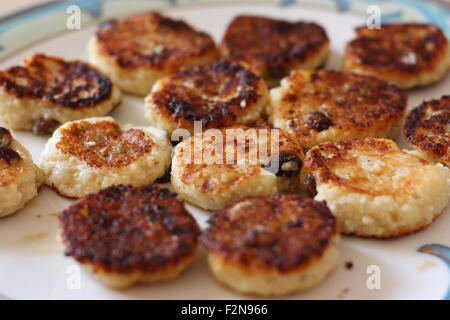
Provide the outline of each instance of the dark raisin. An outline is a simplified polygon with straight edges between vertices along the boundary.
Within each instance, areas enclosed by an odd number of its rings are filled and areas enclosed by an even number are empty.
[[[314,197],[317,195],[316,182],[314,177],[312,173],[309,173],[306,177],[305,181],[306,189],[307,192],[310,197]]]
[[[15,151],[9,148],[1,147],[0,148],[0,161],[2,160],[6,162],[10,165],[14,165],[13,164],[21,159],[20,155]]]
[[[307,124],[308,128],[315,130],[319,132],[320,132],[327,129],[331,126],[331,122],[330,120],[324,113],[320,112],[312,112],[314,113],[310,113],[307,120]]]
[[[277,176],[284,176],[291,177],[299,174],[299,172],[301,168],[302,162],[300,158],[296,155],[291,153],[282,153],[279,158],[279,169],[277,173]]]

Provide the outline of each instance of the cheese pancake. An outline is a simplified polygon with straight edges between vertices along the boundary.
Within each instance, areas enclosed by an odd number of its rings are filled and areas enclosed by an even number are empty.
[[[220,60],[208,65],[192,67],[162,78],[156,83],[146,101],[146,117],[154,126],[164,130],[170,135],[178,128],[187,129],[193,135],[195,122],[202,125],[202,129],[216,128],[239,124],[248,124],[258,121],[261,117],[268,102],[268,90],[262,79],[257,75],[236,63],[224,60]]]
[[[203,243],[207,250],[210,269],[214,277],[221,283],[238,292],[266,296],[283,295],[308,289],[318,284],[337,266],[338,258],[337,245],[339,238],[337,221],[324,203],[302,198],[298,195],[277,195],[262,197],[250,197],[231,204],[213,214],[209,221],[209,226],[202,236]]]
[[[91,40],[88,48],[90,61],[114,80],[124,91],[139,95],[146,95],[150,92],[153,85],[159,78],[186,67],[209,63],[215,60],[217,56],[217,50],[213,39],[206,33],[198,31],[183,21],[169,18],[155,12],[149,12],[133,15],[122,19],[109,21],[101,24],[95,35]]]
[[[405,121],[404,129],[404,133],[409,144],[415,148],[417,154],[431,161],[439,161],[450,167],[450,96],[446,95],[438,99],[434,99],[430,101],[426,101],[409,113]]]
[[[405,89],[421,86],[427,86],[442,79],[450,67],[450,48],[445,34],[436,26],[428,24],[410,23],[408,24],[390,24],[382,25],[380,29],[370,29],[366,27],[360,27],[356,29],[357,38],[347,44],[345,53],[343,66],[344,70],[351,71],[362,74],[375,76]]]
[[[171,181],[175,191],[184,199],[199,207],[209,210],[219,209],[231,202],[250,196],[267,195],[283,193],[296,192],[300,190],[299,179],[299,173],[302,165],[303,153],[302,149],[289,134],[279,129],[271,129],[267,127],[250,127],[241,125],[219,129],[209,129],[178,144],[175,148],[172,162]]]
[[[222,55],[226,58],[248,64],[252,69],[263,77],[269,87],[275,87],[282,78],[289,74],[292,69],[315,69],[324,63],[329,51],[329,41],[325,30],[319,25],[314,23],[301,21],[292,22],[257,16],[238,16],[232,20],[224,34],[221,46]]]
[[[46,183],[53,188],[60,194],[67,197],[76,198],[116,184],[129,184],[137,186],[150,184],[165,174],[170,165],[171,145],[164,131],[150,127],[136,127],[126,126],[122,128],[110,117],[93,118],[67,123],[56,130],[47,143],[40,159],[40,166],[46,177]]]
[[[121,93],[118,87],[105,75],[86,63],[77,60],[69,61],[62,60],[61,58],[48,56],[41,54],[36,54],[25,59],[25,66],[15,66],[0,72],[0,120],[12,129],[32,131],[37,134],[50,134],[60,125],[67,122],[90,117],[106,115],[121,102]]]
[[[19,142],[15,140],[10,131],[4,127],[0,127],[0,217],[11,215],[24,206],[30,200],[36,196],[43,180],[42,173],[38,167],[33,162],[30,154]]]
[[[194,219],[186,210],[183,203],[177,199],[175,194],[166,189],[155,186],[148,186],[136,187],[120,185],[103,189],[98,193],[86,195],[75,203],[64,210],[59,216],[60,237],[65,248],[65,255],[73,258],[93,274],[95,278],[113,288],[122,289],[138,283],[150,284],[159,281],[171,279],[177,276],[188,266],[195,256],[199,240],[200,230]]]
[[[387,238],[401,236],[424,228],[440,215],[447,205],[450,193],[450,169],[440,164],[434,164],[405,152],[401,151],[393,141],[385,139],[367,138],[334,143],[324,143],[316,146],[309,150],[305,156],[304,165],[301,175],[309,194],[319,201],[326,201],[329,208],[339,221],[341,232],[345,234],[353,234],[366,237]]]
[[[282,80],[281,87],[272,89],[270,93],[271,102],[268,108],[269,121],[273,126],[281,128],[289,133],[306,149],[323,142],[348,140],[357,138],[372,137],[383,137],[394,138],[399,131],[407,103],[407,97],[406,92],[384,81],[373,77],[328,70],[312,71],[298,70]]]

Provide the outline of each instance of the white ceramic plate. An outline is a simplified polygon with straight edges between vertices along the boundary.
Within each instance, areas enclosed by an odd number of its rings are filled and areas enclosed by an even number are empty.
[[[138,286],[125,291],[110,290],[94,280],[88,273],[81,270],[79,288],[73,280],[77,273],[77,266],[74,261],[63,256],[62,248],[56,241],[57,213],[72,202],[59,196],[51,189],[43,187],[39,195],[24,208],[11,217],[0,219],[0,295],[6,298],[73,299],[85,298],[90,299],[238,299],[246,297],[234,293],[216,283],[208,272],[204,252],[200,252],[193,265],[177,279],[151,286]],[[41,8],[25,21],[11,25],[11,19],[0,20],[0,42],[2,46],[0,68],[6,68],[20,63],[25,56],[38,52],[69,58],[87,59],[86,50],[87,39],[95,32],[97,18],[104,19],[127,13],[158,7],[167,15],[184,19],[211,34],[218,42],[227,24],[235,15],[243,13],[259,14],[288,19],[303,19],[316,22],[324,26],[331,40],[331,54],[326,67],[339,69],[342,54],[346,42],[352,39],[354,27],[365,23],[367,16],[363,14],[336,10],[337,6],[329,1],[322,1],[322,7],[295,4],[283,7],[274,2],[238,4],[203,4],[169,7],[166,2],[120,1],[93,1],[89,3],[79,0],[83,12],[81,30],[69,30],[50,36],[56,30],[65,30],[65,6],[53,10]],[[296,299],[448,299],[449,271],[450,213],[448,208],[440,218],[423,231],[393,240],[375,240],[344,237],[339,247],[341,253],[339,266],[335,272],[317,287],[305,293],[287,297]],[[141,125],[149,125],[143,117],[143,99],[125,95],[122,104],[111,115],[120,122]],[[409,109],[424,100],[450,93],[450,74],[439,83],[428,88],[411,91],[409,95]],[[15,132],[15,136],[31,151],[33,158],[37,161],[47,139],[27,132]],[[378,266],[380,273],[380,288],[370,290],[367,285],[369,266]],[[382,10],[401,10],[404,21],[406,13],[414,19],[425,20],[424,16],[407,8],[390,4]],[[188,206],[201,225],[204,226],[209,213]],[[352,5],[364,9],[368,3],[352,1]],[[349,270],[344,266],[347,261],[353,262],[353,268]],[[402,138],[397,140],[402,147],[406,147]],[[342,5],[348,1],[337,1],[342,10]],[[430,254],[418,252],[421,247]],[[92,3],[97,3],[98,7],[94,8]]]

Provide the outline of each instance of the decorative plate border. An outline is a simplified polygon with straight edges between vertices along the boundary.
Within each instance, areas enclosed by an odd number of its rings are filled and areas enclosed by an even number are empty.
[[[65,21],[69,15],[66,11],[69,5],[76,5],[81,9],[82,25],[97,20],[102,20],[143,10],[158,10],[172,6],[227,3],[242,3],[242,0],[155,0],[151,1],[135,0],[58,0],[41,4],[0,18],[0,60],[25,47],[44,39],[67,30]],[[302,4],[365,14],[368,6],[372,4],[379,6],[381,11],[381,22],[406,21],[419,21],[432,23],[438,25],[450,38],[450,4],[444,0],[430,0],[426,2],[421,0],[295,0],[244,0],[248,3],[257,2],[273,3],[282,6]]]
[[[173,6],[230,3],[242,3],[242,0],[156,0],[152,1],[136,0],[57,0],[37,5],[0,18],[0,61],[13,53],[37,42],[67,30],[66,21],[69,15],[66,11],[70,5],[77,5],[81,10],[81,23],[85,24],[99,20],[104,20],[121,15],[129,14],[144,10],[155,10],[167,8]],[[381,12],[381,23],[409,21],[416,21],[432,23],[438,25],[450,38],[450,4],[444,0],[430,0],[426,2],[421,0],[292,0],[246,0],[247,3],[258,2],[272,3],[282,6],[287,6],[299,4],[303,4],[365,14],[368,5],[379,5]],[[450,270],[450,247],[439,244],[426,244],[417,249],[417,251],[433,255],[444,261]],[[450,300],[450,281],[449,288],[443,299]],[[8,298],[0,294],[0,299]]]

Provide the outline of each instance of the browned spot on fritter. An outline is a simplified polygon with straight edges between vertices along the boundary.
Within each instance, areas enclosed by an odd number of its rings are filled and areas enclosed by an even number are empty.
[[[264,84],[260,77],[236,63],[220,60],[209,65],[192,67],[176,73],[168,77],[163,86],[158,91],[152,92],[149,98],[153,107],[161,114],[177,122],[178,127],[185,128],[193,128],[194,121],[201,121],[204,128],[214,128],[232,125],[242,115],[247,112],[247,108],[256,103],[261,97]]]
[[[128,165],[150,151],[153,145],[153,141],[141,130],[135,129],[130,129],[126,131],[122,131],[117,123],[108,121],[99,121],[95,123],[90,123],[86,121],[82,121],[71,124],[68,128],[61,129],[61,140],[55,145],[62,153],[68,153],[80,159],[92,167],[107,167],[116,168]]]
[[[317,133],[326,130],[331,129],[361,132],[365,130],[375,130],[382,131],[387,130],[392,123],[399,122],[403,115],[407,102],[407,93],[391,84],[373,77],[328,70],[320,70],[318,71],[301,71],[291,74],[287,79],[291,85],[283,95],[282,100],[277,107],[280,119],[291,121],[290,128],[301,145],[308,145]]]
[[[423,102],[421,105],[411,111],[405,120],[404,133],[409,143],[429,155],[442,161],[450,162],[450,96],[446,95],[438,99]]]
[[[112,84],[108,77],[100,73],[95,69],[84,63],[77,60],[71,61],[65,61],[59,58],[46,56],[42,54],[37,54],[24,60],[25,66],[15,66],[0,72],[0,87],[7,92],[19,98],[24,98],[37,99],[52,103],[59,107],[75,108],[90,107],[94,107],[103,101],[109,98],[111,94]]]
[[[121,67],[131,69],[145,67],[175,71],[182,66],[190,59],[216,55],[216,49],[215,44],[211,37],[205,33],[197,31],[181,20],[174,20],[154,12],[130,16],[121,20],[114,20],[101,24],[96,34],[100,52]]]
[[[313,198],[314,197],[317,195],[317,187],[315,179],[312,173],[308,173],[305,179],[305,181],[306,191],[309,196]]]
[[[8,147],[11,143],[13,138],[9,130],[3,127],[0,127],[0,147]]]
[[[202,236],[203,243],[210,252],[220,255],[225,261],[259,269],[276,269],[281,272],[289,272],[307,265],[311,260],[319,258],[330,244],[331,240],[337,233],[337,222],[325,204],[311,199],[304,199],[297,195],[277,195],[279,196],[253,197],[238,201],[215,212],[209,221],[209,226]]]
[[[229,25],[222,41],[222,54],[227,58],[248,63],[254,69],[260,71],[263,77],[278,78],[284,77],[290,70],[294,66],[305,61],[318,52],[324,45],[328,43],[328,38],[324,29],[315,23],[301,22],[291,22],[262,17],[250,16],[238,16]]]
[[[119,185],[107,188],[98,193],[86,195],[62,212],[59,217],[60,228],[66,256],[71,256],[81,263],[88,263],[109,271],[125,273],[136,271],[150,272],[177,265],[177,263],[190,256],[197,247],[200,230],[194,219],[186,210],[183,203],[177,199],[175,194],[166,189],[155,186],[136,187]]]
[[[445,57],[447,45],[447,39],[443,32],[436,26],[425,24],[412,23],[410,24],[394,24],[382,25],[380,29],[369,29],[365,27],[356,28],[357,38],[348,43],[346,49],[346,64],[349,66],[361,67],[376,71],[377,73],[386,74],[394,73],[408,75],[414,75],[424,71],[428,71],[432,69],[441,58]]]

